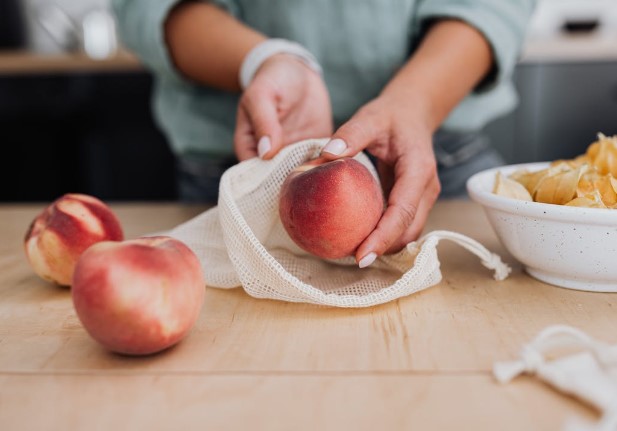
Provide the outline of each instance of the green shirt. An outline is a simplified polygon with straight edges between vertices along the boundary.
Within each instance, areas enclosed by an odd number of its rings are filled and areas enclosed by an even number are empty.
[[[442,125],[444,129],[461,132],[478,130],[494,119],[512,110],[518,102],[511,78],[524,36],[525,27],[535,6],[536,0],[214,0],[217,4],[251,27],[271,37],[283,38],[299,42],[315,55],[323,68],[325,81],[330,94],[335,124],[341,125],[361,106],[376,96],[414,50],[425,23],[436,18],[449,17],[463,20],[478,29],[490,43],[496,62],[494,73],[454,109]],[[233,132],[239,95],[202,86],[183,77],[173,65],[164,41],[164,22],[170,10],[180,0],[111,0],[120,26],[120,38],[155,74],[154,110],[156,119],[166,134],[174,151],[180,156],[205,155],[228,155],[233,153]]]

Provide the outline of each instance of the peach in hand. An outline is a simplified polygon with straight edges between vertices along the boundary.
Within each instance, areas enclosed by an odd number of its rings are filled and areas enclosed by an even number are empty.
[[[203,272],[198,258],[184,243],[171,237],[159,236],[155,237],[144,237],[121,242],[100,242],[87,249],[78,261],[73,278],[72,293],[73,304],[81,322],[91,337],[113,352],[132,355],[145,355],[163,350],[175,344],[185,337],[194,325],[198,317],[204,301],[205,287]]]
[[[97,242],[109,240],[114,241],[123,241],[123,233],[119,220],[110,208],[104,203],[95,197],[83,194],[66,194],[57,199],[44,209],[32,222],[25,236],[25,252],[29,262],[35,273],[45,280],[66,286],[70,285],[75,265],[78,259],[86,249]]]
[[[364,165],[352,158],[343,158],[335,160],[315,159],[300,166],[290,173],[282,185],[279,200],[279,211],[282,224],[293,241],[304,250],[316,256],[329,259],[335,259],[353,255],[358,247],[375,228],[384,210],[384,201],[382,189],[378,181]]]

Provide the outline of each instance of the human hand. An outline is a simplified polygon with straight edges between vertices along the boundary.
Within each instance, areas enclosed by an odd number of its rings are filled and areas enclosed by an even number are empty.
[[[387,207],[374,231],[366,238],[356,251],[356,260],[360,267],[369,266],[379,255],[398,251],[420,235],[431,209],[438,197],[441,188],[437,174],[436,162],[432,147],[432,129],[425,109],[419,104],[410,103],[410,99],[401,94],[388,93],[380,96],[363,107],[346,123],[337,130],[322,151],[322,156],[331,159],[352,156],[365,149],[378,159],[378,170],[387,199]]]
[[[298,59],[286,54],[278,54],[268,59],[260,68],[240,99],[237,115],[234,143],[235,153],[240,161],[258,156],[269,160],[285,145],[304,139],[330,136],[333,130],[331,106],[328,92],[321,76]]]

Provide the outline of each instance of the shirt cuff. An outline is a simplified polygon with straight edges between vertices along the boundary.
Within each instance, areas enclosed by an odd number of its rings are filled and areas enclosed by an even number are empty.
[[[263,63],[271,57],[280,53],[288,54],[296,57],[317,73],[322,75],[323,71],[314,55],[300,44],[289,40],[277,38],[271,38],[264,41],[255,46],[245,57],[240,68],[239,79],[242,89],[246,89]]]

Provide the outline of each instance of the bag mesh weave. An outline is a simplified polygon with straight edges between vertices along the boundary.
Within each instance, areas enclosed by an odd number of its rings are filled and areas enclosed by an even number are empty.
[[[221,179],[218,205],[166,233],[182,241],[194,251],[202,263],[207,285],[220,288],[232,288],[242,286],[247,293],[255,297],[342,307],[366,307],[388,302],[437,284],[441,279],[436,247],[440,239],[445,238],[453,240],[481,257],[485,266],[495,270],[497,279],[505,278],[510,270],[498,257],[470,238],[453,232],[439,231],[431,232],[418,241],[411,243],[399,253],[381,257],[369,268],[359,269],[353,257],[334,260],[326,260],[313,256],[301,249],[290,239],[281,223],[278,211],[278,201],[281,185],[290,172],[299,165],[318,156],[327,139],[303,141],[286,147],[270,162],[254,158],[235,165],[224,173]],[[355,157],[376,175],[375,169],[366,155],[360,153]]]

